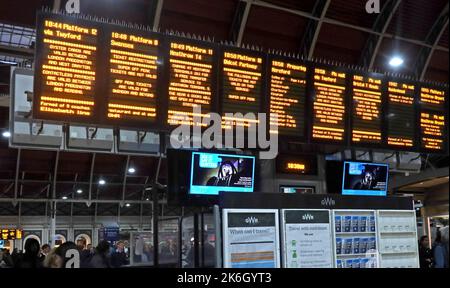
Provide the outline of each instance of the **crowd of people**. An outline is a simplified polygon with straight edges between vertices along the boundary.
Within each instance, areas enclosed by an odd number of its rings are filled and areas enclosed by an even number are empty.
[[[104,240],[99,242],[98,246],[94,249],[91,244],[86,245],[84,241],[77,241],[77,244],[70,241],[64,243],[57,247],[52,249],[48,244],[44,244],[41,248],[39,242],[35,239],[27,239],[24,248],[24,252],[15,249],[11,255],[7,249],[0,250],[0,268],[69,268],[75,266],[73,262],[68,263],[74,258],[72,253],[78,253],[79,267],[84,268],[117,268],[129,264],[128,255],[125,251],[124,246],[124,242],[120,241],[116,243],[115,247],[111,247],[110,243]]]
[[[419,241],[419,252],[420,268],[449,268],[449,235],[448,226],[447,226],[437,231],[434,243],[430,248],[428,235],[422,236]]]

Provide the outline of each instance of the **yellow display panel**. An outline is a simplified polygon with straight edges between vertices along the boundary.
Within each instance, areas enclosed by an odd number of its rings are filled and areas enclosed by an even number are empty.
[[[271,60],[270,65],[270,124],[278,124],[278,134],[283,135],[302,137],[304,136],[305,122],[305,109],[306,87],[307,69],[306,65],[280,60]],[[277,113],[277,118],[273,118],[274,113]],[[269,133],[276,133],[274,130]]]
[[[169,100],[167,124],[172,125],[178,125],[183,124],[193,126],[206,126],[201,121],[202,117],[208,117],[211,110],[211,104],[213,93],[213,68],[214,50],[204,45],[185,43],[181,41],[170,41],[169,60],[169,79],[168,96]],[[198,115],[194,115],[193,107],[200,107],[202,112]],[[200,120],[195,123],[194,119]]]
[[[224,113],[241,113],[244,115],[247,113],[252,113],[256,116],[260,109],[262,94],[262,69],[263,61],[262,57],[252,55],[243,53],[225,50],[223,53],[222,64],[222,108],[223,116],[222,127],[225,129],[231,129],[236,126],[247,127],[258,124],[258,120],[244,120],[237,117],[228,117]]]
[[[382,92],[382,83],[381,79],[359,75],[353,75],[352,80],[352,99],[353,103],[352,116],[352,142],[355,143],[373,143],[371,144],[381,143],[382,139],[381,126]]]
[[[152,123],[156,121],[157,114],[156,93],[158,76],[158,52],[160,44],[160,40],[150,35],[141,35],[122,32],[121,30],[113,30],[110,34],[109,66],[110,80],[109,98],[107,108],[107,118],[123,123],[122,121]]]
[[[446,91],[442,89],[427,87],[421,87],[419,97],[421,106],[420,119],[421,143],[421,148],[428,150],[435,151],[445,150],[446,136],[446,122],[449,122],[445,115]]]
[[[313,78],[314,95],[313,108],[313,117],[312,138],[318,140],[326,140],[334,142],[340,142],[344,141],[345,129],[345,116],[346,110],[345,105],[346,77],[346,73],[320,68],[315,68]]]
[[[43,21],[41,45],[42,45],[43,56],[39,67],[37,67],[41,74],[41,81],[37,82],[39,97],[36,109],[39,115],[60,115],[61,119],[65,117],[85,118],[89,118],[93,117],[95,102],[95,94],[94,87],[97,80],[96,70],[96,66],[98,34],[97,28],[88,26],[83,24],[71,24],[56,20],[47,20]]]
[[[411,84],[389,81],[388,86],[387,131],[387,141],[388,145],[398,147],[410,148],[414,146],[415,132],[415,106],[414,102],[415,85]]]

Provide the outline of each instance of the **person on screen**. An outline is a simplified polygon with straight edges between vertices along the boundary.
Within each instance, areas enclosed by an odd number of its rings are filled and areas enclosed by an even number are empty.
[[[218,175],[212,177],[207,181],[207,185],[210,186],[231,186],[231,184],[235,181],[232,181],[235,177],[238,171],[231,161],[225,161],[223,162],[222,162],[218,170]]]
[[[363,175],[362,179],[355,183],[353,189],[358,190],[371,190],[376,184],[375,176],[373,172],[365,172]]]

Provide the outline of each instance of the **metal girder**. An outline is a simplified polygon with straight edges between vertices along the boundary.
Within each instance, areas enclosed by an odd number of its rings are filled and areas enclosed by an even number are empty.
[[[373,34],[387,38],[392,38],[394,37],[399,40],[421,46],[432,47],[432,45],[429,45],[422,41],[394,35],[387,33],[383,33],[374,31],[370,28],[367,28],[347,23],[337,20],[324,17],[322,22],[325,23],[332,24],[337,26],[344,27],[371,34]],[[310,19],[318,21],[321,19],[310,14],[310,13],[288,8],[283,7],[273,4],[258,0],[242,0],[240,1],[252,2],[253,5],[269,8],[289,13]],[[449,52],[449,48],[437,45],[435,50],[440,50],[445,52]]]
[[[359,64],[364,67],[372,68],[380,47],[385,33],[395,13],[400,5],[401,0],[388,0],[384,5],[380,13],[377,17],[373,25],[372,30],[376,32],[380,32],[381,35],[374,34],[370,34],[367,40],[361,55]]]
[[[435,49],[438,44],[441,37],[444,32],[448,27],[449,21],[449,6],[448,1],[445,7],[439,16],[434,23],[427,36],[424,42],[432,46],[431,48],[427,47],[422,47],[419,52],[414,66],[415,68],[415,75],[421,80],[423,80],[425,74],[430,61]]]
[[[390,178],[389,183],[389,190],[394,190],[401,187],[416,183],[421,182],[435,178],[446,177],[444,176],[449,176],[449,167],[442,167],[444,168],[432,169],[428,169],[424,170],[419,173],[408,176],[400,175],[396,175]]]
[[[18,151],[16,163],[15,179],[14,190],[14,200],[13,205],[16,205],[18,196],[18,181],[20,166],[21,150],[19,147]]]
[[[237,3],[237,7],[233,18],[229,35],[229,39],[233,42],[239,45],[242,43],[243,34],[244,34],[245,27],[251,7],[252,1],[240,1]]]
[[[92,192],[93,178],[93,174],[94,170],[95,162],[96,153],[93,153],[91,163],[90,175],[89,188],[88,194],[89,198],[89,206],[92,200]]]
[[[127,176],[129,165],[130,159],[130,155],[127,156],[125,167],[124,170],[123,180],[122,193],[122,201],[125,201],[126,186],[127,180]],[[123,206],[123,203],[122,204]]]
[[[57,176],[59,160],[60,151],[58,149],[56,152],[54,167],[52,183],[52,198],[55,199],[56,197],[56,186]]]
[[[322,24],[331,1],[332,0],[317,0],[312,11],[312,16],[319,17],[319,20],[310,19],[307,24],[305,33],[303,36],[299,50],[301,55],[305,56],[309,59],[311,59],[313,55]]]
[[[154,9],[154,12],[151,12],[153,17],[151,18],[153,21],[152,26],[154,31],[157,31],[159,27],[159,24],[161,16],[163,5],[164,0],[157,0],[156,2],[157,2],[154,8],[152,6],[152,9]],[[156,3],[153,0],[152,3]]]
[[[11,57],[20,58],[26,60],[33,60],[34,56],[34,49],[29,48],[17,47],[5,45],[0,44],[0,55],[10,56]]]

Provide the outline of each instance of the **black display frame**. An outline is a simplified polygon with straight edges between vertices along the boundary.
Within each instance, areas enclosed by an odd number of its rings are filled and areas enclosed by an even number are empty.
[[[378,149],[381,147],[385,147],[387,143],[387,136],[385,127],[387,127],[386,117],[387,91],[387,77],[382,74],[374,72],[363,71],[353,70],[351,71],[349,70],[351,76],[348,81],[350,88],[348,92],[349,114],[349,136],[348,138],[349,146],[354,146],[358,147],[374,149]],[[353,113],[354,106],[353,93],[354,89],[353,82],[353,77],[355,75],[364,77],[365,78],[367,77],[374,78],[381,81],[380,87],[381,89],[380,121],[380,125],[381,139],[380,143],[360,142],[357,143],[353,141],[354,116]]]
[[[162,59],[164,68],[162,77],[160,79],[160,85],[162,89],[161,95],[164,100],[162,104],[164,113],[162,114],[161,125],[162,130],[169,132],[173,131],[178,126],[168,124],[169,97],[170,71],[170,47],[172,42],[177,41],[181,41],[184,43],[197,46],[204,48],[213,50],[211,76],[211,95],[210,112],[218,113],[219,98],[218,89],[218,82],[219,52],[219,46],[215,43],[207,41],[184,37],[176,35],[165,35],[162,45],[162,51],[163,55]],[[202,132],[210,126],[206,127],[201,127]]]
[[[266,76],[265,80],[266,86],[266,104],[264,108],[264,112],[269,116],[269,124],[270,122],[270,112],[271,90],[271,65],[272,61],[277,60],[287,63],[296,63],[300,65],[306,66],[306,70],[305,79],[306,82],[305,87],[303,119],[304,123],[303,132],[302,130],[303,135],[295,135],[297,136],[282,134],[278,128],[279,133],[278,136],[281,142],[298,142],[302,143],[309,142],[311,126],[309,125],[307,120],[312,116],[312,111],[309,109],[311,100],[311,87],[310,83],[311,71],[313,68],[312,62],[302,59],[273,54],[268,53],[266,63]],[[300,129],[295,129],[298,131]]]

